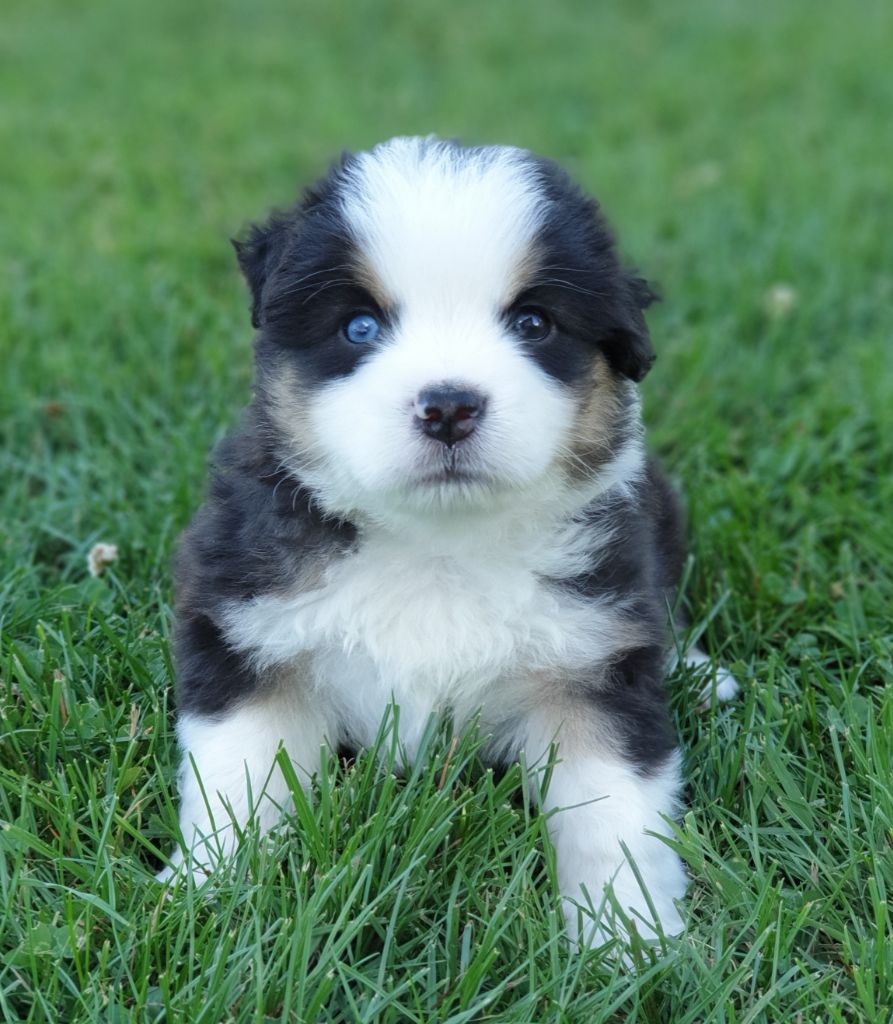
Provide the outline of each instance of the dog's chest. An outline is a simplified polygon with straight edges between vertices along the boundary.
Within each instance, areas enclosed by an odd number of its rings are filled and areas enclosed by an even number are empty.
[[[444,702],[479,703],[488,684],[507,675],[582,665],[610,652],[617,625],[615,610],[584,600],[554,580],[563,573],[569,575],[580,563],[580,537],[565,534],[550,543],[439,545],[392,537],[374,539],[329,567],[319,587],[290,597],[264,597],[242,606],[230,619],[230,636],[237,645],[251,650],[258,662],[273,664],[309,651],[316,655],[320,684],[341,691],[346,701],[359,690],[381,689],[385,698],[425,694],[432,707]]]
[[[560,601],[553,588],[520,559],[500,557],[500,553],[469,555],[433,554],[392,543],[376,545],[343,564],[330,583],[318,607],[310,611],[311,631],[336,641],[343,649],[367,655],[385,678],[397,685],[408,683],[449,689],[469,680],[490,678],[509,668],[513,662],[532,655],[531,647],[543,643],[546,634],[561,632]]]

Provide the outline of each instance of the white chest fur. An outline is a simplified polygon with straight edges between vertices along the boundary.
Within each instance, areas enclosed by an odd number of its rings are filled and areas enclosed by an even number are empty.
[[[365,538],[358,550],[330,565],[317,588],[286,596],[265,596],[231,605],[226,618],[227,639],[235,646],[249,652],[258,668],[285,663],[309,652],[315,655],[317,682],[338,697],[338,704],[408,702],[433,708],[447,704],[473,707],[485,703],[487,687],[498,679],[546,671],[568,671],[604,659],[629,640],[629,627],[617,606],[583,599],[553,581],[579,572],[593,561],[593,539],[578,525],[570,523],[545,538],[533,530],[502,537],[495,535],[396,536],[388,533]]]

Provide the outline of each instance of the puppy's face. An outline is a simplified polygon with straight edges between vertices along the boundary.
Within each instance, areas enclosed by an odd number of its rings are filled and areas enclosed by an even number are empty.
[[[497,507],[571,490],[597,491],[640,456],[639,431],[634,387],[653,359],[641,310],[650,297],[646,287],[619,267],[611,238],[596,209],[557,168],[518,149],[464,147],[422,139],[396,139],[364,154],[347,158],[292,211],[275,217],[236,249],[252,290],[258,339],[258,398],[283,462],[316,491],[324,507],[337,514],[381,517]]]

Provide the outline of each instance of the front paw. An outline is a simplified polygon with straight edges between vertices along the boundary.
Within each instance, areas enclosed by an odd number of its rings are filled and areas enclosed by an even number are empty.
[[[652,940],[660,936],[677,936],[683,932],[685,925],[679,911],[672,900],[652,901],[656,916],[643,895],[638,903],[628,901],[615,906],[609,897],[596,906],[585,900],[582,892],[577,900],[566,897],[562,900],[568,938],[580,948],[593,949],[603,946],[615,939],[628,940],[630,931],[634,929],[643,939]]]
[[[711,701],[714,696],[718,703],[728,701],[735,697],[740,689],[740,684],[734,675],[726,668],[720,666],[716,668],[714,676],[707,684],[702,687],[700,695],[703,706],[709,707]]]
[[[177,886],[182,886],[190,876],[193,884],[197,889],[208,882],[213,870],[210,864],[201,863],[191,857],[188,861],[178,848],[170,857],[169,864],[155,874],[155,880],[170,890]]]
[[[661,936],[677,936],[683,932],[685,924],[675,902],[685,896],[686,879],[680,860],[667,848],[664,856],[649,864],[647,873],[639,869],[637,875],[626,861],[610,876],[591,864],[585,874],[590,880],[576,885],[564,883],[562,901],[569,938],[581,948],[597,948],[616,938],[626,942],[633,928],[642,939],[653,940]]]

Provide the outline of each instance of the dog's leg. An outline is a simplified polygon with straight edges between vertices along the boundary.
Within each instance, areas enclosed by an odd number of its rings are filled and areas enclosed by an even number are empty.
[[[163,881],[186,865],[200,882],[212,867],[236,848],[239,830],[253,818],[263,833],[275,825],[289,801],[289,786],[275,762],[280,746],[284,747],[302,783],[307,784],[319,764],[321,746],[327,742],[327,723],[320,711],[291,693],[281,691],[256,695],[248,702],[218,717],[187,713],[180,715],[177,730],[183,758],[180,771],[180,824],[184,845],[173,853],[170,866],[157,876]]]
[[[658,923],[665,934],[678,934],[684,925],[674,902],[684,896],[687,880],[679,857],[661,837],[672,834],[667,819],[677,814],[681,761],[664,691],[662,651],[657,646],[633,650],[611,665],[594,668],[590,677],[554,685],[547,704],[538,696],[536,706],[526,715],[518,736],[529,765],[542,764],[551,742],[557,744],[557,757],[543,801],[556,852],[559,881],[570,934],[588,945],[624,930],[624,924],[611,922],[612,908],[605,891],[610,886],[621,909],[635,921],[639,934],[654,936]],[[596,917],[584,914],[580,925],[577,904],[594,907]]]
[[[667,934],[678,934],[684,926],[674,902],[685,895],[686,877],[679,856],[658,837],[670,833],[665,819],[676,812],[676,798],[680,783],[678,751],[656,770],[646,775],[624,761],[604,753],[586,752],[576,741],[559,741],[558,756],[543,807],[550,813],[549,828],[556,851],[558,876],[570,935],[584,944],[596,944],[625,929],[622,924],[613,924],[605,890],[610,887],[619,906],[634,921],[640,934],[653,937],[658,925]],[[594,920],[585,909],[591,904],[597,914]]]

